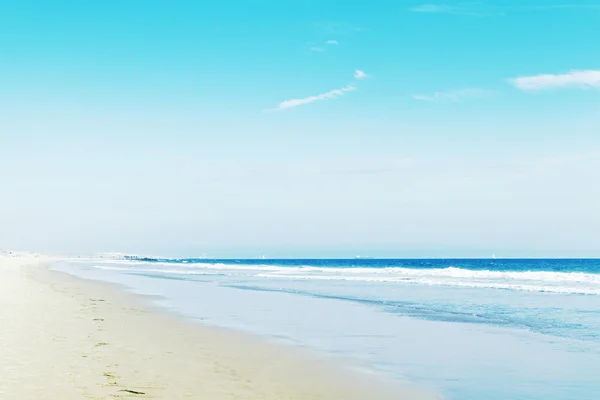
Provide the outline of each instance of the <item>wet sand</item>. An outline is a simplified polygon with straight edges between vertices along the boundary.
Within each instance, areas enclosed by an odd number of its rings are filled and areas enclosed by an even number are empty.
[[[271,343],[241,333],[205,326],[155,309],[146,298],[128,293],[116,286],[77,278],[49,270],[45,259],[0,257],[0,396],[3,400],[70,399],[238,399],[397,399],[416,400],[437,398],[376,376],[351,371],[335,361],[318,357],[303,350]]]

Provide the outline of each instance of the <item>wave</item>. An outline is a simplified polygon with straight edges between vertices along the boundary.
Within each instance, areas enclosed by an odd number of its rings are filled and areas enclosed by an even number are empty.
[[[578,272],[521,271],[523,272],[507,271],[471,270],[453,267],[432,269],[423,269],[401,268],[394,267],[379,269],[360,268],[340,269],[322,269],[318,271],[311,269],[296,271],[285,270],[276,272],[263,272],[258,275],[264,278],[283,278],[301,280],[331,280],[378,283],[399,284],[420,284],[432,286],[450,286],[468,288],[484,288],[523,291],[571,294],[600,295],[600,275]]]
[[[450,286],[472,288],[485,288],[522,291],[570,294],[600,295],[600,287],[551,286],[545,286],[530,284],[516,284],[489,282],[465,281],[413,278],[372,277],[332,276],[288,275],[284,278],[300,280],[323,280],[358,281],[376,283],[422,284],[432,286]],[[265,278],[281,278],[281,275],[271,274],[259,274],[258,276]]]
[[[253,276],[265,279],[312,280],[319,281],[346,281],[372,283],[437,285],[470,288],[486,288],[522,291],[573,294],[600,295],[600,274],[577,272],[472,270],[452,266],[444,268],[425,268],[381,267],[377,268],[351,267],[280,266],[260,264],[196,263],[184,263],[152,262],[126,261],[95,266],[102,269],[136,272],[151,272],[178,275],[234,275]]]

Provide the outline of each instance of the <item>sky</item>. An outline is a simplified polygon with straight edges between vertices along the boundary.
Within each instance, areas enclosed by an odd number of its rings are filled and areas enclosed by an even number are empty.
[[[243,0],[203,1],[105,0],[101,2],[8,0],[0,2],[0,248],[59,253],[119,252],[177,257],[352,257],[356,255],[390,257],[599,257],[600,245],[600,0],[562,1],[421,1]]]

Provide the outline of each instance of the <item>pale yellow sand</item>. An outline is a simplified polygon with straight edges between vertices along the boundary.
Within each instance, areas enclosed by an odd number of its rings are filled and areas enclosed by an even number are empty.
[[[300,350],[263,342],[255,338],[190,322],[147,307],[147,300],[102,283],[82,280],[52,271],[38,265],[41,259],[0,257],[0,400],[134,399],[270,399],[274,400],[295,399],[423,399],[432,398],[371,376],[350,372],[329,361],[321,360]]]

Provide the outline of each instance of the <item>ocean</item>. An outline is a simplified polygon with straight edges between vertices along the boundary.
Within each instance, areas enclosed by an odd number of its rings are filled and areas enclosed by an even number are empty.
[[[600,260],[590,259],[501,259],[403,260],[397,259],[307,260],[252,260],[158,259],[148,258],[132,260],[71,259],[56,264],[55,269],[82,277],[121,284],[135,293],[157,296],[157,304],[181,315],[208,324],[242,331],[351,361],[349,365],[368,373],[385,374],[437,390],[450,400],[600,400]]]

